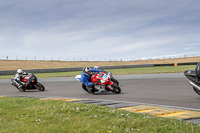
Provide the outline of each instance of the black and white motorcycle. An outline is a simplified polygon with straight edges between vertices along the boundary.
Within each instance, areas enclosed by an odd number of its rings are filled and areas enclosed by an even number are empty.
[[[193,88],[195,92],[199,95],[200,95],[200,62],[196,65],[195,70],[186,70],[184,73],[185,76],[189,79],[189,83]]]

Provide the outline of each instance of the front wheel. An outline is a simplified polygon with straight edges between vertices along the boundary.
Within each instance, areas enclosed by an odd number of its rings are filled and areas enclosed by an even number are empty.
[[[95,89],[92,85],[92,87],[85,85],[87,84],[82,83],[82,88],[87,92],[91,94],[94,94],[95,93]]]
[[[112,78],[111,81],[112,81],[118,85],[119,85],[119,83],[116,79]]]
[[[114,83],[112,86],[113,90],[112,91],[113,93],[118,94],[121,92],[121,88],[116,84]]]
[[[194,87],[193,86],[194,91],[199,95],[200,95],[200,91]]]
[[[45,88],[41,83],[37,83],[36,85],[35,83],[35,87],[40,91],[44,91],[45,89]]]
[[[82,82],[82,87],[87,93],[88,91],[87,87],[86,89],[87,86],[83,83]]]

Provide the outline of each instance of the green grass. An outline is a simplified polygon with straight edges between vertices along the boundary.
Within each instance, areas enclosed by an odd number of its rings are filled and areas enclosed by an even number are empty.
[[[154,117],[149,115],[133,113],[122,110],[106,107],[96,105],[92,104],[72,103],[64,101],[40,100],[38,98],[6,97],[1,97],[0,100],[1,105],[0,108],[0,126],[1,132],[17,132],[21,133],[25,132],[34,133],[112,133],[140,132],[143,133],[195,133],[200,132],[200,126],[192,123],[187,123],[187,122],[174,119]]]
[[[159,73],[182,73],[186,70],[193,70],[195,69],[195,65],[189,65],[187,66],[169,66],[155,67],[151,67],[135,68],[119,69],[110,69],[109,71],[113,73],[114,74],[144,74]]]
[[[177,67],[171,66],[156,67],[152,67],[136,68],[119,69],[108,69],[108,71],[113,73],[114,75],[127,74],[142,74],[159,73],[182,73],[186,70],[193,70],[195,69],[195,65],[190,65],[186,66],[175,66]],[[81,71],[75,71],[73,72],[65,72],[49,73],[38,73],[34,74],[39,78],[52,77],[68,77],[77,75],[81,74]],[[2,75],[1,74],[0,79],[7,79],[12,77],[15,75]]]

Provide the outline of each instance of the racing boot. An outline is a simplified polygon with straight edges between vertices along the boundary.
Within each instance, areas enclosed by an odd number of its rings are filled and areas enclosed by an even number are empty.
[[[18,88],[19,90],[23,92],[24,90],[25,92],[25,90],[21,84]]]
[[[25,91],[26,90],[22,87],[24,86],[16,82],[17,84],[17,89],[21,91]]]

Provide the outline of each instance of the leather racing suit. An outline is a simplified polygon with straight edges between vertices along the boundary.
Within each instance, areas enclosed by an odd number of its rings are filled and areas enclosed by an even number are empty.
[[[90,79],[91,75],[89,76],[84,73],[86,72],[82,72],[81,77],[81,82],[87,85],[88,86],[93,86],[93,82],[90,82]],[[91,72],[101,72],[101,70],[99,69],[91,69]]]
[[[10,79],[12,80],[12,84],[18,88],[19,88],[23,87],[21,86],[25,84],[22,80],[27,74],[28,73],[24,72],[21,74],[16,73],[14,78]]]

